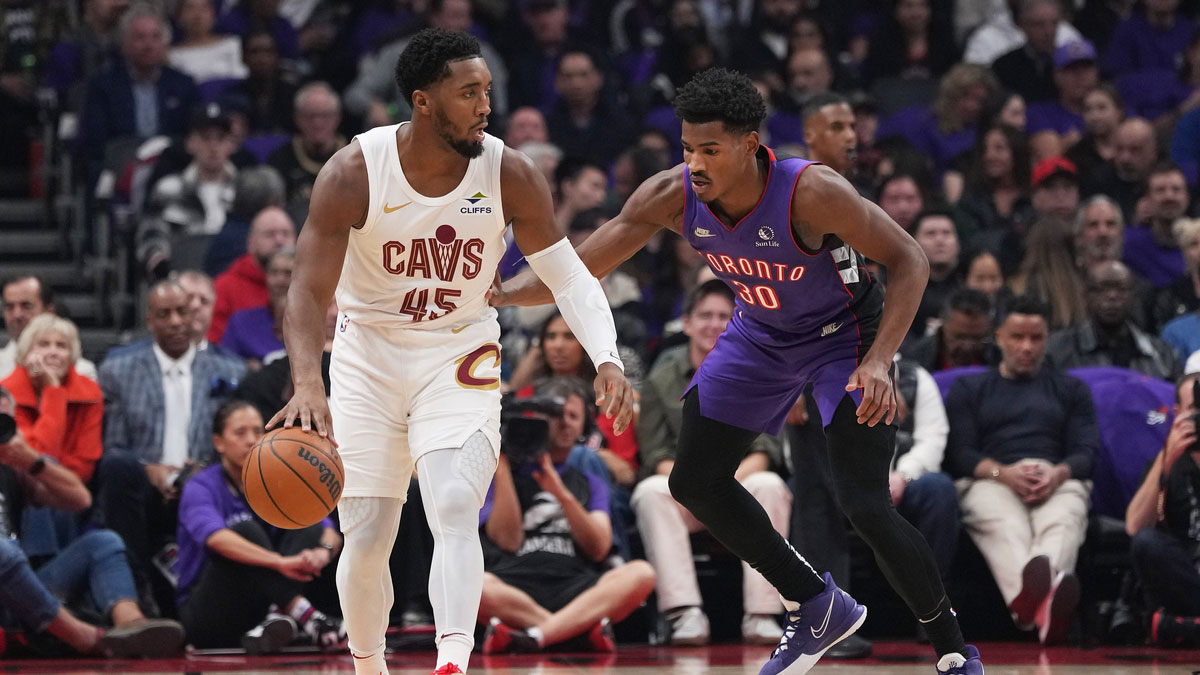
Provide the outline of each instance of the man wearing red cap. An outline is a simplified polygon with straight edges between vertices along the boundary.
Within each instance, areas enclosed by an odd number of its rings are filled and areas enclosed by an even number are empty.
[[[1077,168],[1072,161],[1060,156],[1055,156],[1041,160],[1034,168],[1032,175],[1032,203],[1038,219],[1051,216],[1066,220],[1073,220],[1080,200]]]

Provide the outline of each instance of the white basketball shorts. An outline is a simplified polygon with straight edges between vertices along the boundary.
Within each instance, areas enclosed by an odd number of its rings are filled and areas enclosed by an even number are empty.
[[[467,322],[438,329],[420,330],[362,324],[340,315],[333,348],[330,371],[331,387],[330,405],[335,436],[345,468],[344,496],[405,498],[414,465],[423,454],[434,450],[461,447],[472,433],[482,430],[498,455],[500,444],[500,329],[493,312],[487,312]]]

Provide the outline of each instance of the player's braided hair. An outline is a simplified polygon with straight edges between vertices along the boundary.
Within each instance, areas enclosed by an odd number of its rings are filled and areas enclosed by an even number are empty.
[[[449,63],[481,56],[478,41],[470,34],[435,28],[427,28],[415,34],[398,59],[395,70],[396,81],[405,101],[411,101],[414,91],[425,88],[449,76]]]
[[[694,124],[701,124],[720,120],[727,131],[734,133],[747,133],[758,130],[766,116],[766,109],[758,90],[747,76],[738,72],[720,68],[713,68],[700,73],[678,90],[674,102],[675,113],[683,121]]]

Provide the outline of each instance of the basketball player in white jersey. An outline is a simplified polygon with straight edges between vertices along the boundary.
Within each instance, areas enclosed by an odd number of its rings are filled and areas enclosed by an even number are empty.
[[[496,467],[499,445],[500,328],[486,298],[504,249],[503,236],[507,222],[533,270],[553,289],[561,312],[596,366],[596,401],[622,432],[633,416],[633,395],[616,352],[616,331],[603,291],[554,224],[551,196],[542,173],[532,162],[485,132],[491,78],[474,38],[466,34],[429,28],[417,34],[397,61],[397,81],[414,108],[412,123],[371,129],[334,155],[317,176],[308,219],[300,233],[284,328],[296,394],[267,426],[283,421],[337,440],[347,475],[338,511],[345,540],[337,581],[356,674],[385,674],[384,637],[393,596],[388,561],[414,465],[435,543],[429,589],[437,630],[437,675],[464,672],[471,649],[484,575],[477,516]],[[327,406],[321,379],[322,317],[334,291],[340,313],[330,369],[331,395]]]

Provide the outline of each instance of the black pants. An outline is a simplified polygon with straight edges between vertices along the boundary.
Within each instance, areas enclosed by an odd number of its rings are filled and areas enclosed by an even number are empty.
[[[1140,531],[1132,538],[1132,555],[1135,569],[1152,604],[1151,610],[1163,608],[1169,613],[1182,616],[1200,616],[1200,576],[1187,544],[1170,534],[1151,527]]]
[[[691,389],[684,402],[683,419],[676,462],[669,481],[673,496],[696,516],[724,546],[750,564],[789,599],[802,602],[815,594],[810,584],[806,595],[797,591],[800,579],[811,578],[811,573],[772,526],[763,508],[734,478],[735,469],[758,433],[701,416],[697,389]],[[932,552],[917,530],[896,512],[891,500],[888,481],[895,429],[884,425],[872,427],[858,424],[853,400],[847,395],[840,403],[826,432],[832,477],[842,510],[875,554],[878,565],[890,583],[918,618],[936,616],[946,596]]]
[[[170,616],[174,614],[173,590],[166,586],[166,580],[152,571],[152,557],[167,543],[174,540],[177,523],[178,502],[166,502],[150,482],[144,466],[137,457],[125,452],[109,450],[105,452],[97,465],[93,483],[96,499],[93,518],[98,525],[115,531],[125,541],[127,557],[140,593],[152,590],[163,615]]]
[[[841,589],[849,591],[851,571],[848,533],[844,517],[838,505],[820,412],[814,396],[806,395],[807,424],[785,426],[792,463],[793,505],[790,530],[792,543],[816,570],[828,571]]]
[[[210,552],[209,560],[180,610],[181,619],[191,644],[203,648],[239,646],[242,635],[262,621],[271,604],[279,605],[280,611],[296,596],[303,593],[304,583],[290,579],[270,569],[238,563]],[[231,529],[251,542],[285,556],[293,555],[318,545],[324,528],[320,523],[300,530],[284,530],[272,541],[263,525],[254,519],[235,524]],[[322,576],[335,574],[335,565],[331,564],[322,572]]]

